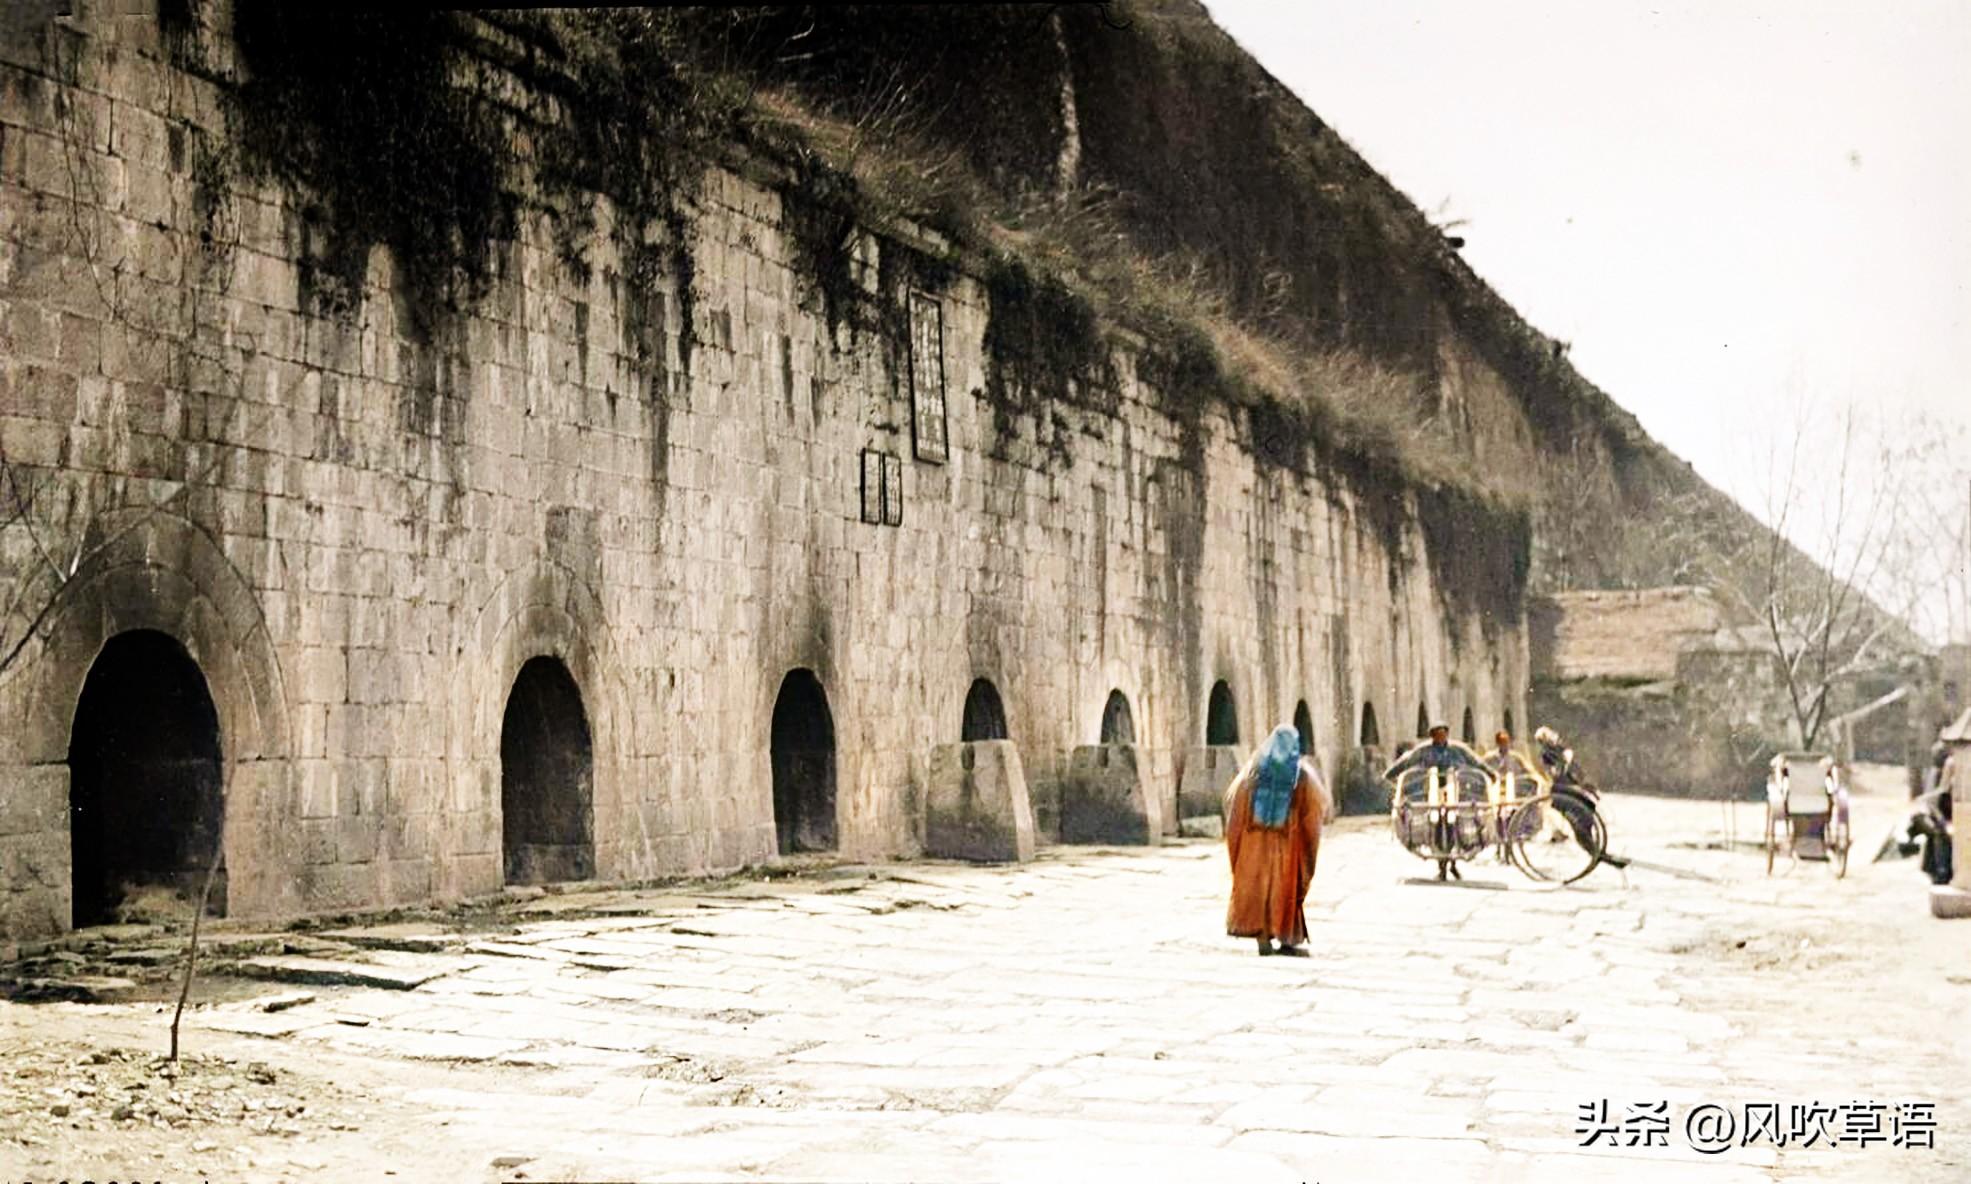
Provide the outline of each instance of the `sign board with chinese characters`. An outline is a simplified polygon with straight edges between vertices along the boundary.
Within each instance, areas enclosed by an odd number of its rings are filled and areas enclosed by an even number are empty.
[[[913,451],[916,459],[941,464],[948,460],[948,449],[942,331],[942,307],[936,298],[913,292],[910,302],[910,377]]]

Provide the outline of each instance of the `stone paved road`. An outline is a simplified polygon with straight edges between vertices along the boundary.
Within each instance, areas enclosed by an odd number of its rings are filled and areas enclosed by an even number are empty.
[[[1858,865],[1846,882],[1811,864],[1773,881],[1750,851],[1703,848],[1727,833],[1724,807],[1620,798],[1608,805],[1618,844],[1652,865],[1561,890],[1535,888],[1509,869],[1479,867],[1465,887],[1413,882],[1426,868],[1393,845],[1382,822],[1350,819],[1331,832],[1310,907],[1316,957],[1266,960],[1219,934],[1228,879],[1221,847],[1204,841],[1151,850],[1052,849],[1023,869],[914,864],[691,893],[575,894],[542,898],[530,917],[441,953],[377,955],[401,970],[440,974],[411,991],[314,987],[315,1001],[270,1015],[246,1000],[204,1007],[188,1020],[190,1048],[267,1062],[294,1097],[325,1098],[346,1128],[155,1128],[112,1123],[0,1127],[0,1179],[141,1170],[144,1179],[612,1179],[909,1180],[1144,1179],[1530,1181],[1971,1180],[1971,926],[1931,920],[1913,864]],[[1936,1102],[1935,1149],[1741,1146],[1707,1157],[1685,1143],[1683,1111],[1700,1102]],[[0,1005],[5,1042],[60,1048],[161,1046],[163,1021],[151,1006]],[[1582,1103],[1669,1102],[1668,1147],[1581,1147],[1575,1126]],[[1870,847],[1888,827],[1892,802],[1862,802],[1857,831]]]

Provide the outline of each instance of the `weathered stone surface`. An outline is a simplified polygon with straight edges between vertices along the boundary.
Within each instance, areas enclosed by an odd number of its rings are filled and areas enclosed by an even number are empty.
[[[314,1002],[316,996],[309,992],[287,992],[258,1000],[257,1005],[260,1012],[275,1013],[287,1010]]]
[[[1215,839],[1224,837],[1224,819],[1220,816],[1194,816],[1180,820],[1179,833],[1180,837],[1197,838],[1211,838]]]
[[[1608,678],[1637,682],[1666,680],[1676,677],[1678,655],[1683,649],[1710,638],[1726,619],[1712,592],[1702,587],[1679,586],[1631,590],[1592,590],[1557,593],[1531,602],[1530,619],[1534,679],[1557,681]]]
[[[1241,749],[1227,745],[1195,747],[1187,751],[1178,794],[1178,819],[1198,817],[1222,817],[1225,792],[1242,767],[1245,755]]]
[[[873,881],[866,871],[639,896],[654,914],[692,914],[690,925],[578,916],[518,921],[500,956],[445,955],[459,970],[414,992],[343,989],[321,1005],[269,1016],[247,1001],[187,1013],[188,1048],[219,1051],[223,1033],[243,1033],[305,1115],[354,1074],[377,1106],[348,1145],[304,1133],[280,1141],[289,1151],[381,1177],[437,1179],[459,1163],[528,1156],[527,1178],[924,1179],[928,1162],[955,1179],[1199,1179],[1230,1165],[1256,1181],[1873,1181],[1962,1184],[1966,1103],[1940,1086],[1971,1072],[1971,1050],[1938,1034],[1963,994],[1971,927],[1937,925],[1920,906],[1921,878],[1909,863],[1857,866],[1843,882],[1814,876],[1811,908],[1776,890],[1757,851],[1706,846],[1732,829],[1716,805],[1610,795],[1603,803],[1638,862],[1628,878],[1601,872],[1558,892],[1501,868],[1501,891],[1465,892],[1405,880],[1417,863],[1376,824],[1341,823],[1326,835],[1309,902],[1310,959],[1262,958],[1218,929],[1229,873],[1222,849],[1192,843],[1104,852],[1056,847],[1022,868],[918,864]],[[1693,1105],[1900,1103],[1936,1104],[1935,1147],[1736,1144],[1713,1156],[1689,1146],[1683,1121]],[[0,1033],[61,1048],[69,1066],[101,1047],[155,1050],[161,1027],[153,1008],[0,1007]],[[53,1138],[11,1147],[23,1178],[58,1178],[74,1129],[7,1110],[8,1096],[42,1107],[59,1099],[18,1078],[0,1108],[14,1130]],[[1582,1145],[1582,1106],[1605,1100],[1617,1122],[1632,1103],[1668,1102],[1669,1136],[1660,1146]],[[166,1159],[192,1132],[143,1123],[118,1134],[129,1154]],[[1905,805],[1899,793],[1858,801],[1857,829],[1879,832]],[[946,905],[881,911],[861,907],[874,892]],[[1793,1009],[1803,982],[1843,984]]]
[[[1954,919],[1971,917],[1971,890],[1949,885],[1933,885],[1930,890],[1929,899],[1932,916],[1942,919]]]
[[[1147,784],[1139,764],[1138,749],[1132,744],[1078,746],[1070,755],[1067,774],[1061,783],[1060,836],[1063,843],[1156,845],[1163,832],[1161,803]]]
[[[18,1000],[35,1002],[58,1001],[81,1003],[115,1002],[136,989],[137,985],[133,980],[114,976],[77,975],[70,977],[37,977],[20,980],[12,986],[9,993]]]
[[[991,862],[1022,862],[1033,859],[1035,846],[1031,809],[1019,753],[1011,741],[995,740],[944,745],[933,749],[930,759],[925,840],[926,853],[942,857]]]
[[[213,701],[226,775],[224,914],[237,920],[496,894],[507,879],[505,840],[527,810],[502,806],[502,716],[525,662],[552,657],[578,688],[592,758],[582,842],[540,874],[625,881],[735,869],[776,855],[771,696],[791,669],[814,671],[833,711],[834,851],[861,860],[921,851],[926,746],[954,735],[967,686],[991,668],[1037,779],[1054,785],[1053,757],[1099,736],[1111,692],[1129,699],[1141,772],[1166,834],[1176,829],[1176,757],[1200,737],[1210,682],[1227,679],[1242,719],[1284,719],[1306,698],[1324,751],[1339,751],[1366,701],[1395,721],[1426,691],[1458,684],[1488,720],[1526,686],[1523,629],[1444,606],[1405,490],[1377,490],[1378,513],[1339,479],[1254,457],[1249,409],[1158,389],[1159,368],[1119,356],[1113,398],[1062,401],[1044,428],[973,392],[987,370],[992,291],[972,259],[913,278],[922,234],[908,225],[866,226],[844,271],[868,278],[876,332],[837,335],[801,235],[801,188],[750,168],[713,166],[692,181],[689,217],[653,246],[668,264],[632,257],[599,195],[549,195],[598,212],[598,232],[568,244],[542,219],[520,219],[482,296],[425,319],[391,245],[337,244],[370,267],[323,301],[322,238],[298,210],[366,207],[240,168],[228,81],[240,50],[208,19],[191,62],[161,47],[157,25],[105,5],[73,5],[59,70],[0,47],[0,189],[14,195],[0,224],[0,269],[8,283],[0,442],[12,463],[45,465],[40,505],[61,507],[58,538],[0,525],[0,574],[11,602],[40,545],[82,561],[0,690],[0,937],[47,936],[72,924],[67,750],[83,684],[108,639],[137,629],[168,633],[196,662]],[[505,37],[468,21],[456,76],[499,79],[489,110],[573,110],[502,66],[477,71],[473,36]],[[1515,415],[1481,352],[1454,331],[1443,338],[1453,396]],[[861,515],[858,455],[887,451],[902,515]],[[543,198],[524,152],[498,181],[526,209]],[[936,403],[943,456],[919,458],[909,428]],[[99,109],[122,130],[79,135],[74,113]],[[83,249],[99,225],[119,228],[104,260]],[[1287,606],[1347,628],[1295,628]],[[184,142],[184,167],[158,145],[161,127]],[[130,284],[90,283],[110,258]]]
[[[423,953],[438,952],[462,947],[466,940],[464,935],[431,923],[405,922],[325,931],[319,933],[319,937],[368,949],[389,950]]]
[[[397,962],[392,964],[368,963],[304,957],[263,957],[247,959],[233,965],[236,970],[245,976],[292,983],[331,986],[360,986],[391,990],[412,990],[459,967],[455,962],[431,961],[420,963]]]

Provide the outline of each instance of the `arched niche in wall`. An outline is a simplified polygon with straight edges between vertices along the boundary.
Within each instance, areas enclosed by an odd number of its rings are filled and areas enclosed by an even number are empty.
[[[1239,744],[1239,726],[1235,704],[1228,683],[1222,679],[1213,683],[1208,700],[1205,743],[1212,746],[1235,745]]]
[[[1376,714],[1372,703],[1365,701],[1362,709],[1358,743],[1365,747],[1379,746],[1381,742]]]
[[[971,684],[963,707],[960,741],[965,742],[1009,739],[1009,731],[1002,701],[993,683],[981,676]]]
[[[1503,711],[1503,730],[1517,738],[1517,732],[1514,723],[1514,716],[1511,708],[1509,707]]]
[[[592,738],[581,693],[567,666],[557,656],[531,656],[520,668],[508,696],[500,733],[501,814],[504,879],[507,884],[535,884],[592,879],[595,875],[593,761]]]
[[[1302,754],[1311,757],[1314,752],[1314,732],[1310,709],[1306,700],[1302,699],[1297,704],[1293,714],[1293,725],[1298,735]]]
[[[1133,745],[1135,741],[1133,717],[1128,699],[1120,689],[1113,689],[1108,696],[1101,720],[1099,742],[1105,745]]]
[[[1431,722],[1426,705],[1421,699],[1418,706],[1415,736],[1419,737],[1428,736]]]
[[[1475,717],[1472,709],[1468,704],[1463,713],[1461,724],[1461,737],[1464,743],[1469,745],[1476,744],[1478,739],[1476,730]]]
[[[813,671],[801,667],[786,674],[773,709],[770,738],[774,812],[780,854],[836,850],[837,843],[836,806],[835,731],[825,691]]]
[[[223,771],[219,722],[203,671],[181,643],[161,631],[136,629],[111,636],[90,667],[73,718],[68,756],[73,926],[78,927],[115,923],[120,909],[159,889],[196,903],[209,865],[217,855],[223,819]],[[215,871],[207,911],[224,916],[226,895],[224,873]]]

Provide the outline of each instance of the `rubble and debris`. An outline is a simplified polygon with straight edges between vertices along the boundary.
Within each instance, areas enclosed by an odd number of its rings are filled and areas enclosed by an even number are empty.
[[[73,1143],[80,1133],[147,1128],[231,1127],[245,1133],[295,1137],[316,1126],[340,1132],[358,1129],[334,1090],[318,1082],[285,1084],[266,1064],[198,1053],[182,1055],[176,1063],[150,1052],[121,1048],[80,1051],[72,1045],[40,1045],[10,1049],[5,1071],[0,1080],[0,1138],[26,1147]],[[220,1144],[207,1137],[190,1145],[195,1152],[215,1151]]]

